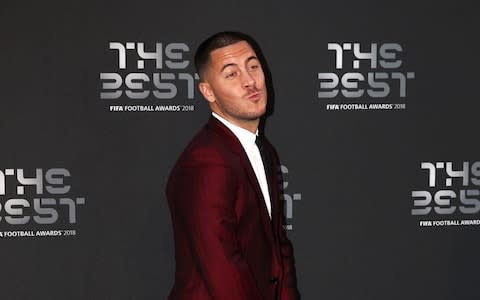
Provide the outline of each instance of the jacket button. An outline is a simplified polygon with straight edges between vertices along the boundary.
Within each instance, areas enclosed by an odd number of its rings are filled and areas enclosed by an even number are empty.
[[[278,279],[276,277],[272,277],[270,280],[270,282],[274,284],[274,285],[278,285]]]

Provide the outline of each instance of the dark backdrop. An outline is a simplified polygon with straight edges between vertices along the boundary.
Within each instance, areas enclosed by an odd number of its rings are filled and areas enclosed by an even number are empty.
[[[174,276],[173,236],[164,190],[168,174],[181,150],[210,115],[207,104],[194,89],[196,83],[192,60],[197,44],[215,31],[241,30],[255,37],[263,50],[272,75],[274,111],[266,122],[266,134],[276,147],[282,163],[288,234],[294,245],[301,299],[477,299],[479,239],[480,174],[478,128],[478,18],[473,2],[461,1],[445,5],[435,1],[178,1],[38,2],[0,5],[0,246],[2,299],[166,299]],[[342,46],[343,68],[336,68],[336,50],[329,50],[329,44]],[[340,81],[333,89],[332,79],[319,79],[319,73],[333,73]],[[125,50],[125,68],[120,67],[120,51],[110,43],[119,43]],[[337,95],[326,99],[318,93],[339,90]],[[113,100],[101,94],[121,91],[121,95]],[[117,83],[101,74],[116,73]],[[141,43],[148,54],[138,54]],[[361,97],[347,93],[362,90]],[[357,44],[361,51],[348,50]],[[373,97],[368,90],[379,92]]]

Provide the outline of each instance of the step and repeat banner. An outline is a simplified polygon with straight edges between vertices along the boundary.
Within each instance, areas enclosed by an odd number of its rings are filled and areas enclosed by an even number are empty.
[[[478,84],[479,52],[477,11],[466,0],[445,5],[437,2],[348,1],[140,1],[4,3],[0,9],[0,282],[2,299],[167,299],[175,272],[172,228],[164,190],[170,170],[186,144],[209,118],[210,108],[197,90],[198,76],[193,66],[193,55],[199,43],[215,32],[229,30],[243,31],[253,36],[261,46],[271,75],[270,112],[265,125],[266,134],[279,152],[287,232],[294,246],[298,285],[303,299],[413,299],[477,299],[480,244],[480,161]]]

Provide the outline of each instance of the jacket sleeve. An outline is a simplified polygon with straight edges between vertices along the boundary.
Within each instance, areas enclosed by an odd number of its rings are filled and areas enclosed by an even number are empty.
[[[198,164],[183,166],[176,175],[176,179],[171,188],[170,192],[174,197],[174,202],[178,225],[182,227],[182,231],[187,235],[194,258],[197,270],[201,275],[212,299],[219,300],[227,299],[232,300],[260,300],[262,297],[245,260],[236,236],[237,224],[234,208],[237,183],[233,171],[224,164]]]

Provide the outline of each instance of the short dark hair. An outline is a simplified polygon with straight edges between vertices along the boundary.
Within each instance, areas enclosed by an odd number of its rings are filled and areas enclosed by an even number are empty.
[[[207,64],[209,63],[210,57],[210,53],[215,50],[221,48],[234,44],[241,41],[245,41],[251,45],[255,43],[253,39],[246,34],[240,32],[230,31],[225,31],[214,34],[201,43],[197,49],[195,54],[194,61],[197,72],[200,76],[200,80],[203,80],[203,73]]]

